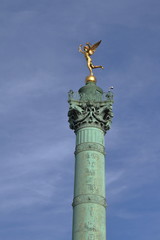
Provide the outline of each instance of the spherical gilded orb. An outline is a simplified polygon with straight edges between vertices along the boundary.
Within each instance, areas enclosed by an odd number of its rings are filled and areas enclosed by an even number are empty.
[[[92,75],[90,75],[86,77],[86,83],[89,82],[95,82],[96,84],[96,77]]]

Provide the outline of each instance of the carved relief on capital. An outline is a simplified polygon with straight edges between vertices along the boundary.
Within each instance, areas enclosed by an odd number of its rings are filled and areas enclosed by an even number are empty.
[[[70,126],[71,129],[76,130],[82,127],[89,126],[93,126],[101,128],[104,132],[105,132],[110,129],[111,121],[112,123],[113,114],[112,110],[113,98],[109,92],[108,95],[106,93],[106,98],[107,100],[99,102],[91,101],[79,101],[75,100],[72,98],[69,99],[69,102],[70,106],[68,114]]]

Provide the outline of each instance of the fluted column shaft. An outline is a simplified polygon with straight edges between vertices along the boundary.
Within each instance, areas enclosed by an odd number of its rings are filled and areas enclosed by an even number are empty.
[[[76,140],[75,163],[75,176],[74,189],[73,212],[73,240],[106,240],[106,215],[105,184],[105,167],[104,136],[104,132],[100,128],[92,127],[85,127],[78,130],[76,134]]]

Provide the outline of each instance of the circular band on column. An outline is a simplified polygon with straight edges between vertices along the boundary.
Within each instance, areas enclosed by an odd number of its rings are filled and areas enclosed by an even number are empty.
[[[75,154],[78,154],[79,152],[91,150],[92,151],[97,151],[105,155],[106,154],[105,151],[105,147],[103,145],[96,143],[92,143],[87,142],[80,144],[76,146]]]
[[[104,206],[102,207],[107,207],[106,199],[103,197],[98,195],[90,194],[84,194],[80,195],[74,198],[73,201],[72,206],[74,207],[80,204],[85,203],[94,203]]]

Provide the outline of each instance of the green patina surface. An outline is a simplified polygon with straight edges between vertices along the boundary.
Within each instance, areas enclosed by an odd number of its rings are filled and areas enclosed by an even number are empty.
[[[69,100],[70,108],[68,113],[70,126],[71,129],[75,130],[76,136],[75,163],[74,199],[73,200],[73,231],[72,240],[106,240],[106,205],[105,182],[105,149],[104,136],[107,130],[109,130],[113,114],[112,112],[113,96],[112,92],[104,93],[101,88],[97,87],[95,83],[88,83],[79,90],[78,94],[76,94],[72,91],[69,92]]]

